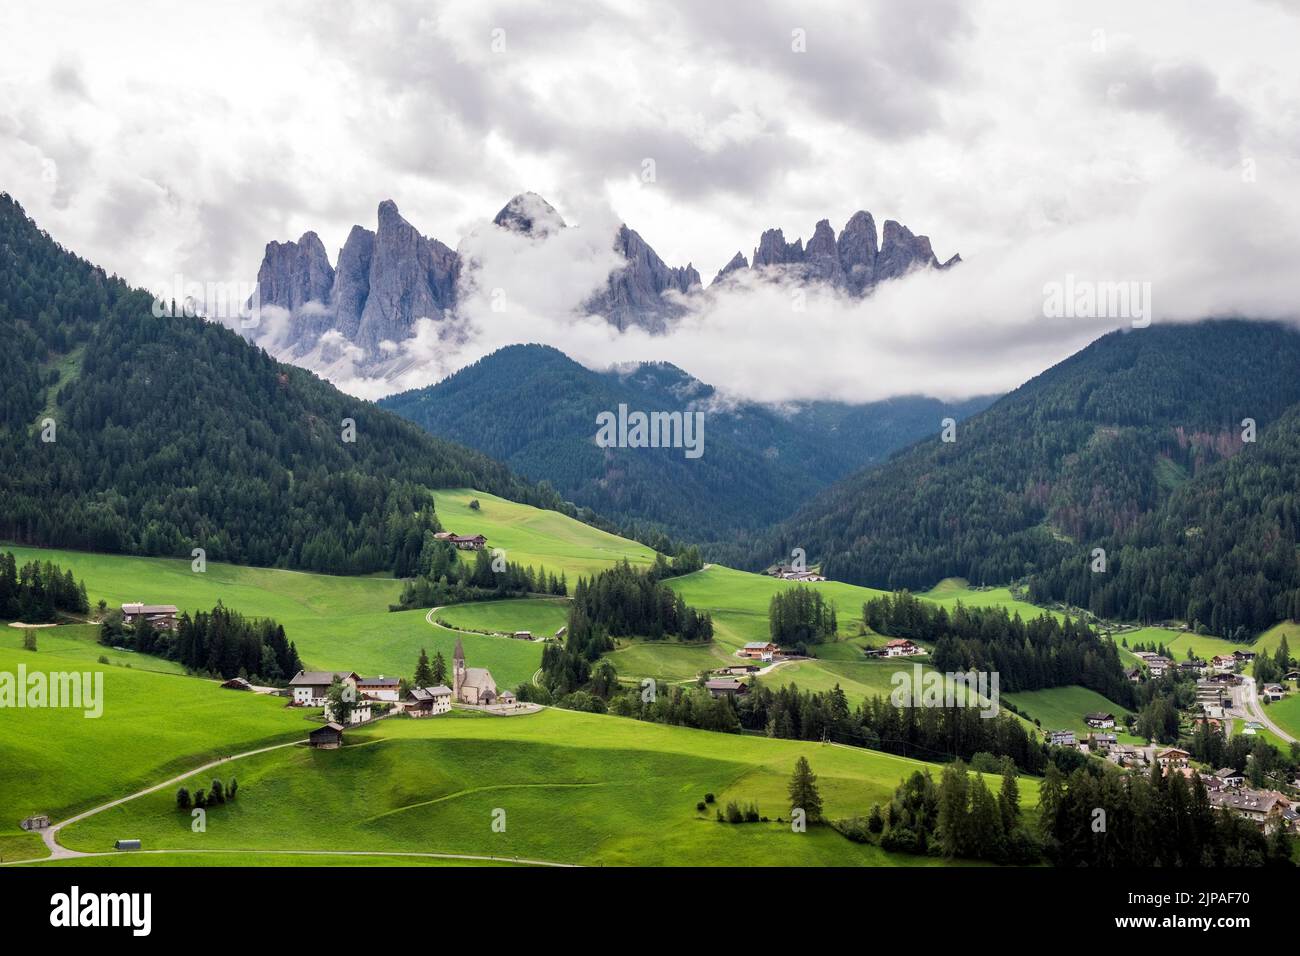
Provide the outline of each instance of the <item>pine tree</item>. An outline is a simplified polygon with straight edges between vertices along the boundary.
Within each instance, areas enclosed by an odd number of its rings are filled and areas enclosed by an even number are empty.
[[[800,756],[797,761],[789,785],[790,809],[800,808],[804,811],[807,822],[817,822],[821,820],[822,812],[822,801],[816,785],[817,778],[805,756]]]
[[[447,679],[447,666],[444,658],[440,651],[436,652],[432,667],[431,677],[433,686],[442,685],[446,685]]]
[[[428,688],[441,682],[436,679],[425,649],[421,648],[420,653],[413,677],[413,685],[418,688]]]

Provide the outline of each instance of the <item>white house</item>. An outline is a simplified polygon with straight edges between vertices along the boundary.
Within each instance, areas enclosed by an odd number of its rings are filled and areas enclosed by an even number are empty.
[[[369,722],[372,718],[372,708],[370,702],[363,699],[353,705],[348,715],[347,724],[354,725]],[[329,723],[338,723],[338,719],[327,702],[324,706],[324,716]]]
[[[293,704],[303,706],[324,706],[329,689],[336,677],[356,691],[359,676],[354,672],[326,672],[301,670],[288,682],[293,693]]]
[[[1285,695],[1285,689],[1279,684],[1272,683],[1264,685],[1262,693],[1266,700],[1270,702],[1276,702],[1282,700]]]
[[[382,675],[376,677],[357,679],[356,686],[359,693],[364,697],[375,701],[397,702],[400,698],[399,686],[400,682],[397,677],[386,677]]]
[[[422,717],[442,714],[450,711],[453,693],[452,689],[444,685],[440,685],[430,688],[413,688],[409,693],[405,710],[410,717]]]
[[[925,653],[923,648],[909,640],[903,639],[895,639],[887,642],[883,648],[884,656],[888,658],[919,655]]]

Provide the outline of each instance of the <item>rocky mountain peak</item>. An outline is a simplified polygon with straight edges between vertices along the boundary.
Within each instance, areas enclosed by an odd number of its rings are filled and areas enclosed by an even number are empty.
[[[566,223],[555,208],[539,195],[533,192],[527,192],[515,195],[497,214],[493,220],[495,225],[526,235],[537,238],[543,238],[566,227]]]

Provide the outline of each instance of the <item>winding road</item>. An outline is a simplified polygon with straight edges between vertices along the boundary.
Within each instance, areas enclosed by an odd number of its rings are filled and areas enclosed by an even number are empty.
[[[1296,738],[1281,729],[1266,715],[1264,706],[1259,702],[1256,680],[1252,677],[1243,677],[1242,698],[1244,708],[1249,716],[1262,724],[1281,739],[1289,743],[1296,743]]]

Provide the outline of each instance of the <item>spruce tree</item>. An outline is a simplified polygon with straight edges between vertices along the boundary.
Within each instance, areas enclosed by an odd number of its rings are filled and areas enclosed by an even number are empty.
[[[790,809],[800,808],[804,811],[807,822],[820,822],[822,815],[822,801],[816,785],[817,776],[812,772],[806,757],[800,756],[797,761],[789,785]]]

